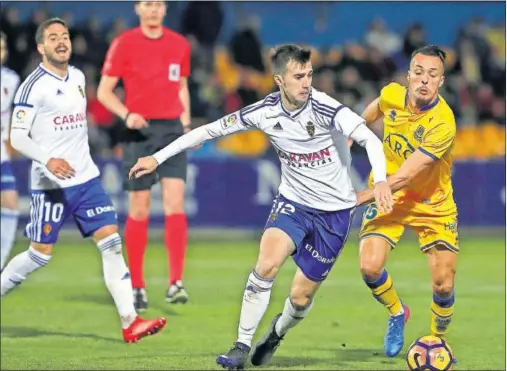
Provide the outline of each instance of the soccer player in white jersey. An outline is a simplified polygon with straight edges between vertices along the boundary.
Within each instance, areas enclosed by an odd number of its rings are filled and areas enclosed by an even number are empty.
[[[210,124],[198,128],[181,137],[152,156],[141,158],[131,170],[130,176],[139,177],[155,170],[159,164],[178,153],[210,139],[240,131],[258,128],[268,135],[280,158],[282,173],[281,183],[262,236],[257,264],[249,276],[244,293],[237,340],[228,352],[217,357],[217,363],[231,369],[244,368],[255,332],[268,306],[272,286],[277,273],[288,256],[292,256],[298,268],[282,313],[274,317],[268,332],[252,352],[251,362],[255,365],[262,365],[268,362],[288,330],[305,318],[312,307],[314,295],[333,267],[347,239],[357,198],[349,175],[351,159],[347,138],[351,138],[366,148],[374,176],[376,201],[382,209],[390,210],[392,203],[391,191],[386,182],[386,165],[381,141],[366,126],[362,118],[331,97],[312,88],[312,67],[310,61],[310,51],[295,45],[282,45],[272,52],[271,63],[275,81],[281,91],[268,95],[265,99]]]
[[[123,331],[123,337],[126,342],[135,342],[144,337],[160,331],[165,325],[165,319],[145,320],[137,316],[132,299],[133,295],[129,271],[122,256],[122,243],[118,230],[117,216],[112,201],[101,186],[98,169],[90,155],[86,114],[85,77],[80,70],[68,65],[71,54],[71,43],[66,23],[57,17],[41,23],[36,33],[37,50],[42,56],[42,62],[21,85],[15,96],[12,120],[11,141],[14,148],[27,157],[33,160],[31,172],[31,200],[30,221],[25,230],[25,235],[31,241],[28,249],[11,260],[1,275],[0,293],[2,297],[25,280],[29,274],[48,264],[62,224],[68,217],[72,216],[83,237],[93,236],[102,257],[104,281],[117,307]]]
[[[11,110],[15,92],[19,85],[20,80],[18,75],[13,71],[3,65],[7,58],[7,40],[5,34],[0,32],[0,64],[1,68],[0,85],[0,100],[1,110],[0,123],[1,127],[0,148],[1,179],[0,182],[1,205],[0,264],[0,272],[4,267],[14,243],[19,215],[18,206],[18,196],[15,178],[12,169],[10,161],[10,157],[6,147],[6,142],[9,138]]]

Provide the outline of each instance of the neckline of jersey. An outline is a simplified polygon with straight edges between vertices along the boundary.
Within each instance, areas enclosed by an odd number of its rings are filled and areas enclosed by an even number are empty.
[[[67,74],[64,78],[55,74],[46,68],[43,64],[44,63],[40,63],[39,66],[44,72],[61,81],[68,81],[69,77],[69,71],[67,66]]]
[[[291,112],[286,109],[283,105],[281,95],[280,96],[280,106],[283,112],[292,119],[296,117],[304,111],[310,101],[312,96],[312,92],[310,91],[308,98],[301,108],[300,108],[297,110]]]
[[[138,28],[138,29],[142,36],[147,40],[151,41],[155,41],[163,39],[165,36],[165,31],[163,27],[162,28],[162,32],[161,36],[160,36],[156,38],[151,38],[146,35],[143,31],[140,25]]]
[[[417,111],[419,112],[414,112],[415,114],[419,114],[425,112],[426,112],[433,108],[439,103],[440,99],[440,98],[437,94],[437,97],[434,102],[422,107]],[[406,109],[409,105],[408,96],[408,88],[405,95],[405,107]]]

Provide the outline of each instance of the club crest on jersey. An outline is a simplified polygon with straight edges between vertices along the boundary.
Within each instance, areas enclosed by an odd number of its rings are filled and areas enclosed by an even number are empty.
[[[389,117],[391,121],[395,121],[396,119],[396,114],[397,116],[396,110],[391,110],[389,114]]]
[[[413,134],[415,139],[420,142],[422,141],[422,138],[424,134],[425,128],[421,125],[420,124],[416,130],[415,130]]]
[[[308,122],[306,126],[306,129],[309,135],[309,136],[313,138],[315,134],[315,126],[312,122]]]
[[[85,97],[84,91],[82,87],[80,86],[82,85],[78,85],[79,91],[83,98]]]
[[[43,228],[45,235],[48,236],[51,232],[52,228],[50,224],[45,224]]]

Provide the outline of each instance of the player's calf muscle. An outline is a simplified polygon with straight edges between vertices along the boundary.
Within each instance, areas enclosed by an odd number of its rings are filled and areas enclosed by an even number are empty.
[[[129,191],[129,216],[136,220],[144,220],[148,218],[150,209],[151,194],[150,190],[145,190],[141,191]]]

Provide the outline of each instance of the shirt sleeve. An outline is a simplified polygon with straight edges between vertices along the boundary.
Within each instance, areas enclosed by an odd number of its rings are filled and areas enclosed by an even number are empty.
[[[159,164],[176,155],[177,154],[211,139],[228,135],[238,132],[248,130],[250,127],[241,122],[239,115],[239,111],[237,111],[209,124],[199,127],[180,137],[153,155],[153,156]]]
[[[423,139],[422,144],[418,149],[433,159],[438,160],[444,156],[448,151],[453,146],[456,134],[456,129],[455,124],[451,123],[441,123],[430,130]]]
[[[11,143],[14,148],[22,154],[27,157],[42,164],[46,165],[50,158],[50,156],[35,143],[30,137],[30,132],[35,118],[40,108],[40,97],[37,91],[27,84],[23,84],[18,91],[14,100],[14,107],[11,122]]]
[[[121,37],[116,37],[111,44],[106,55],[105,61],[102,70],[102,75],[117,77],[121,78],[124,74],[125,66],[125,52],[123,46],[124,43]]]
[[[40,106],[40,94],[37,90],[37,87],[29,83],[23,83],[17,91],[14,100],[14,107],[12,115],[11,124],[11,129],[18,129],[30,131],[34,120]]]
[[[186,41],[185,40],[184,47],[184,51],[183,58],[181,64],[181,77],[186,77],[190,76],[191,56],[191,48],[190,44]]]
[[[362,124],[366,122],[362,117],[351,110],[347,107],[341,104],[336,110],[332,118],[332,122],[336,129],[344,135],[344,136],[348,137]]]

